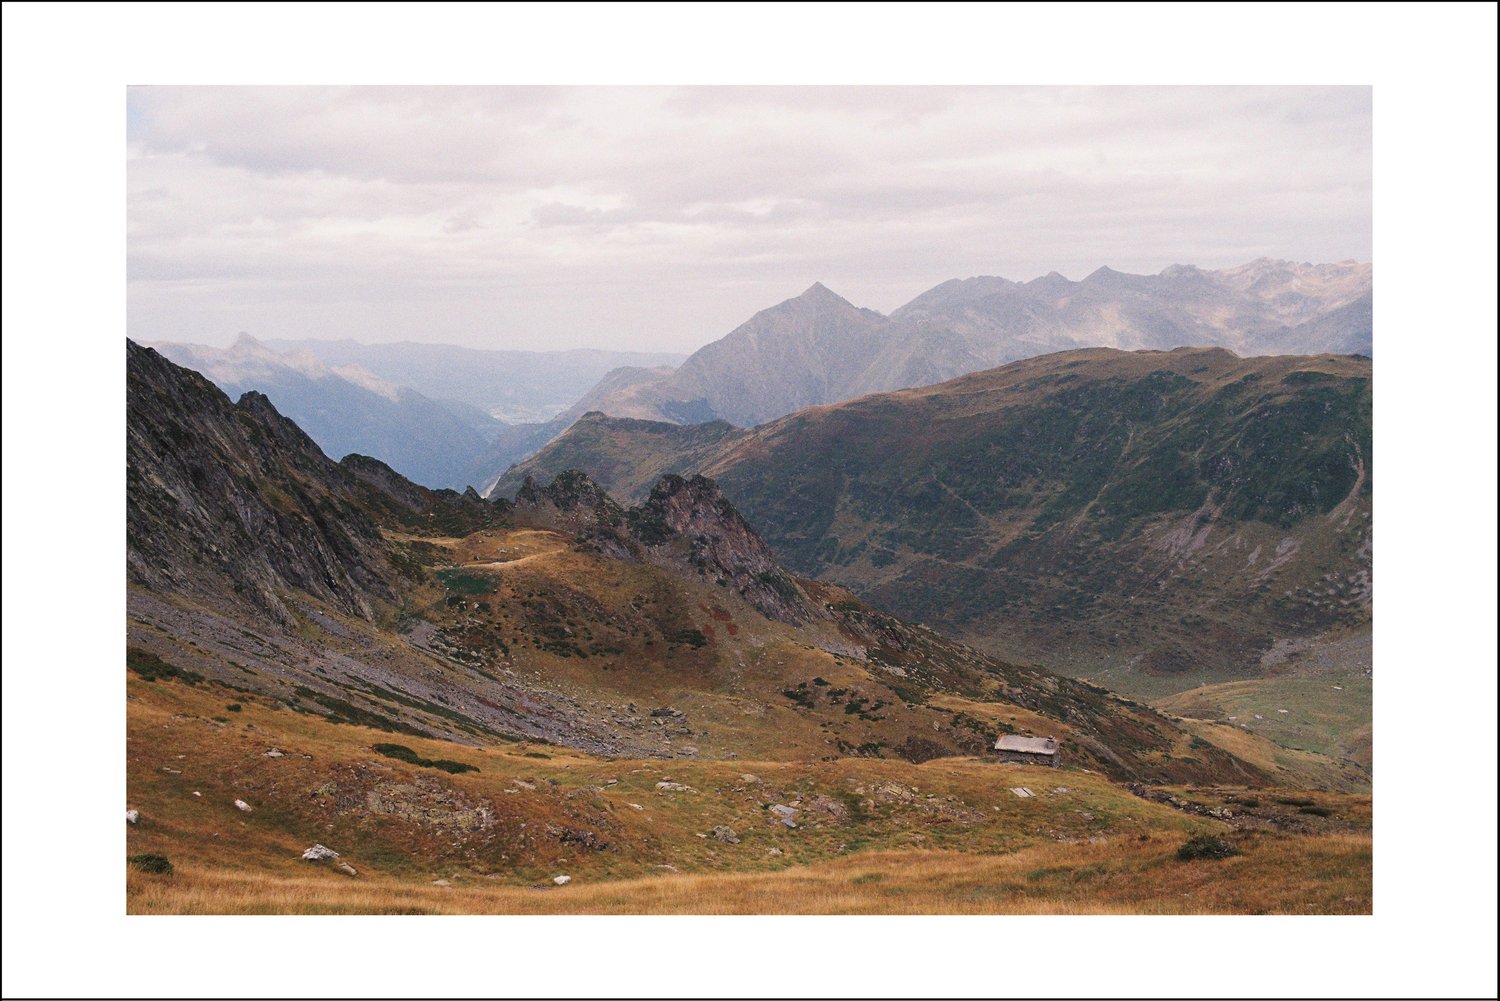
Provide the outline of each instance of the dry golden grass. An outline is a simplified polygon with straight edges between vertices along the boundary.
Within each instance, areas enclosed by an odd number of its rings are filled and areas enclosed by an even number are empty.
[[[967,760],[711,761],[608,760],[561,749],[502,745],[482,749],[406,736],[396,738],[424,756],[456,759],[481,768],[465,775],[419,772],[370,751],[391,735],[281,710],[253,700],[218,723],[224,695],[210,688],[130,680],[128,804],[142,810],[142,822],[129,828],[129,853],[166,853],[177,869],[170,877],[128,871],[127,906],[131,913],[1301,913],[1365,913],[1371,908],[1368,800],[1321,793],[1342,826],[1309,836],[1232,833],[1225,824],[1140,799],[1096,774]],[[330,812],[318,787],[331,782],[363,798],[362,774],[377,783],[433,780],[471,800],[492,803],[511,840],[459,844],[465,836],[364,810]],[[513,837],[514,824],[604,827],[612,846],[609,851],[572,850],[544,837],[523,844]],[[855,812],[840,822],[806,811],[795,831],[775,823],[764,810],[767,789],[775,799],[833,797]],[[1223,861],[1178,862],[1174,851],[1190,834],[1213,831],[1238,838],[1245,854]],[[300,851],[316,840],[333,846],[360,871],[357,879],[300,859]],[[703,835],[720,823],[734,825],[742,842],[731,847]],[[694,786],[698,794],[662,793],[654,784],[665,777]],[[879,798],[876,786],[912,792],[900,801]],[[1008,792],[1021,784],[1039,792],[1028,800]],[[574,877],[564,888],[548,882],[558,872]],[[251,814],[233,808],[235,797],[252,802]],[[271,745],[287,752],[280,760],[263,756]]]
[[[386,879],[353,879],[322,870],[296,875],[185,866],[168,878],[131,872],[127,885],[131,913],[511,914],[1370,914],[1371,842],[1367,835],[1259,839],[1245,855],[1220,861],[1179,862],[1162,838],[1125,845],[1044,845],[1000,857],[929,851],[877,852],[769,873],[676,875],[532,888],[494,885],[483,879],[461,881],[448,887]]]

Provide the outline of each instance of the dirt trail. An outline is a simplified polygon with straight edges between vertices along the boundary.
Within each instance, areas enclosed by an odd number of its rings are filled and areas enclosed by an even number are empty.
[[[562,551],[563,547],[556,549],[533,553],[511,559],[492,561],[475,561],[462,564],[465,568],[500,568],[519,565],[554,555]]]

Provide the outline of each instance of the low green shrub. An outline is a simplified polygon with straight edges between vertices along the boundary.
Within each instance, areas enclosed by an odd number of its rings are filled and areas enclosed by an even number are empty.
[[[1199,835],[1192,838],[1177,849],[1177,859],[1188,861],[1208,858],[1213,859],[1225,858],[1240,854],[1239,849],[1223,838],[1213,835]]]
[[[127,653],[127,667],[146,681],[153,683],[160,679],[169,679],[180,680],[190,685],[195,685],[205,680],[204,675],[165,662],[155,655],[137,648],[128,648]]]
[[[155,874],[170,875],[173,871],[173,865],[165,855],[153,853],[144,853],[131,856],[127,860],[129,864],[140,871]]]

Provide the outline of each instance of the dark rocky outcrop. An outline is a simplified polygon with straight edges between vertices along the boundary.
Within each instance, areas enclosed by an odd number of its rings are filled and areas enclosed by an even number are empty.
[[[644,504],[627,512],[631,534],[656,559],[680,563],[733,588],[767,617],[794,625],[823,615],[820,608],[793,577],[784,571],[762,539],[731,504],[714,481],[699,475],[688,479],[675,475],[662,476]]]
[[[351,480],[292,422],[282,417],[264,395],[248,392],[236,405],[202,376],[175,366],[156,352],[127,341],[127,569],[129,581],[158,590],[219,595],[258,607],[284,622],[290,617],[280,594],[297,589],[360,617],[371,617],[371,598],[389,598],[391,585],[378,526],[358,508]]]

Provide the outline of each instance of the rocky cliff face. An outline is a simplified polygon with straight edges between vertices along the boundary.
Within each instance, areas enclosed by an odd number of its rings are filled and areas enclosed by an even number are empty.
[[[301,590],[352,614],[369,618],[372,598],[388,598],[391,588],[378,527],[360,511],[345,476],[294,423],[283,418],[265,396],[249,392],[236,405],[203,377],[173,365],[154,351],[127,341],[127,565],[129,581],[159,590],[219,596],[260,608],[284,622],[289,614],[279,595],[288,590]]]

